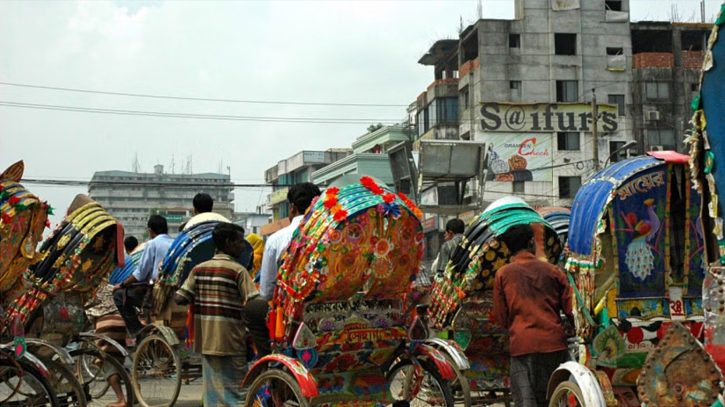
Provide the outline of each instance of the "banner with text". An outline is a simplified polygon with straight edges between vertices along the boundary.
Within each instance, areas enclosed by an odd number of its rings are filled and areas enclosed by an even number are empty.
[[[485,132],[592,132],[592,108],[589,104],[569,103],[536,103],[532,104],[514,103],[487,102],[480,105],[480,122],[481,130]],[[618,128],[617,105],[605,104],[597,104],[598,110],[597,129],[601,132],[616,132]]]
[[[484,141],[488,147],[489,151],[488,173],[487,181],[541,181],[548,182],[552,181],[553,175],[552,163],[553,157],[552,134],[530,133],[478,133],[475,141]]]

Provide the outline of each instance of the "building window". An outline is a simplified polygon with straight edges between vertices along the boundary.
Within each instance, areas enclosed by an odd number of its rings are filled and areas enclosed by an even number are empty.
[[[558,151],[571,150],[580,150],[580,138],[578,132],[557,132],[558,146]]]
[[[577,34],[562,34],[558,33],[554,34],[555,38],[555,55],[576,55],[576,44]]]
[[[608,103],[610,104],[614,104],[618,105],[618,115],[621,116],[625,116],[625,96],[623,95],[614,95],[610,94],[609,96],[608,94]]]
[[[435,111],[435,121],[431,121],[431,125],[440,124],[457,124],[459,120],[459,102],[458,98],[440,98],[435,100],[430,106],[431,112],[433,115],[433,108]]]
[[[669,92],[669,84],[665,82],[646,82],[646,95],[647,99],[667,99],[670,97]]]
[[[520,34],[509,34],[509,47],[512,48],[520,48]]]
[[[618,151],[616,155],[612,155],[615,151],[621,148],[625,145],[625,141],[610,141],[609,144],[610,161],[613,163],[626,159],[627,151],[625,150]]]
[[[556,102],[576,102],[578,99],[578,81],[567,81],[563,80],[561,81],[556,81]]]
[[[525,192],[525,181],[513,181],[512,184],[512,190],[514,194],[524,194]]]
[[[464,109],[469,109],[469,98],[470,96],[468,88],[467,88],[462,92],[462,96],[461,96],[463,101]]]
[[[612,56],[623,55],[623,48],[621,47],[607,47],[606,50],[608,56]]]
[[[620,0],[605,0],[605,10],[618,11],[622,11],[622,1]]]
[[[649,147],[650,149],[654,149],[658,146],[665,150],[676,150],[676,143],[673,130],[669,129],[659,130],[651,129],[647,129],[647,136]]]
[[[521,87],[521,81],[510,81],[510,89],[520,89]]]
[[[559,187],[559,198],[566,199],[572,198],[573,199],[581,186],[581,177],[576,176],[574,177],[558,177]]]
[[[694,92],[698,92],[699,90],[699,85],[698,83],[695,83],[691,84],[691,91]]]

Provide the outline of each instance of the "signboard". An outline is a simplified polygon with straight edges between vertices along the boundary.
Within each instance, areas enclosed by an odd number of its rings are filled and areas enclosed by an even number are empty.
[[[480,113],[480,122],[481,130],[485,132],[590,132],[592,128],[592,108],[589,104],[561,103],[542,103],[528,104],[491,102],[481,104]],[[597,127],[600,132],[616,132],[618,128],[617,114],[618,110],[617,105],[603,104],[598,104],[598,118]]]
[[[167,215],[162,215],[165,219],[166,217],[167,222],[172,223],[181,223],[183,219],[183,216],[181,215],[173,215],[165,214]]]
[[[553,171],[552,167],[553,159],[552,135],[538,133],[483,133],[476,136],[477,141],[484,141],[489,147],[489,156],[487,181],[537,181],[550,182],[553,178]]]
[[[282,202],[286,200],[289,188],[288,187],[284,187],[284,188],[274,191],[270,194],[270,204],[274,205],[275,204]]]
[[[317,151],[305,151],[304,154],[304,163],[324,163],[325,161],[325,152]]]
[[[438,218],[437,216],[433,216],[422,220],[421,225],[424,231],[425,231],[432,229],[437,228],[437,224]]]

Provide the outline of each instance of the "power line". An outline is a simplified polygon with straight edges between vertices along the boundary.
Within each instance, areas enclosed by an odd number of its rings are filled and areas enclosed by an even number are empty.
[[[230,99],[193,97],[188,97],[172,95],[147,94],[139,93],[115,92],[73,88],[25,84],[6,82],[0,82],[0,85],[60,91],[82,93],[99,94],[119,96],[148,98],[157,99],[166,99],[196,101],[209,102],[235,103],[252,104],[283,105],[320,106],[364,107],[406,107],[410,104],[379,104],[357,103],[319,102],[270,101]]]

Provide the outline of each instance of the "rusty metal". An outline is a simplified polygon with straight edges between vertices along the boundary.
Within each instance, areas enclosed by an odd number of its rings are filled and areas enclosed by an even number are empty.
[[[688,329],[677,323],[673,323],[654,353],[650,353],[643,369],[637,381],[639,398],[650,407],[678,406],[683,407],[709,406],[717,401],[722,384],[723,377],[719,369],[708,354],[704,351],[702,346],[691,334]]]

